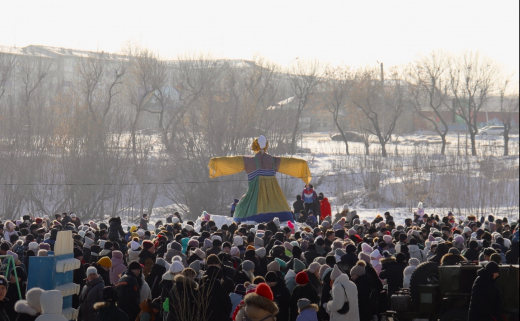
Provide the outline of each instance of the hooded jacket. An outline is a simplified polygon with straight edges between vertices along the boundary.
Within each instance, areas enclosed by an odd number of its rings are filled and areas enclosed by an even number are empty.
[[[309,299],[311,303],[315,304],[319,304],[319,298],[318,293],[314,287],[311,283],[308,283],[304,285],[299,285],[295,287],[291,296],[290,311],[290,320],[295,321],[298,315],[298,300],[304,298]]]
[[[157,263],[153,265],[149,275],[145,278],[146,282],[150,288],[152,298],[156,298],[160,296],[161,294],[161,290],[160,283],[164,274],[167,271],[165,267]]]
[[[261,320],[266,321],[274,321],[279,318],[273,317],[269,317],[270,315],[275,316],[278,312],[278,308],[276,304],[272,301],[262,296],[255,293],[251,293],[246,296],[244,300],[245,308],[240,310],[237,315],[235,319],[236,321],[245,319],[243,317],[248,317],[252,321],[257,321]]]
[[[110,283],[113,284],[117,284],[122,274],[126,269],[126,266],[124,265],[124,261],[122,253],[119,251],[116,251],[112,252],[112,266],[109,271]]]
[[[420,249],[418,245],[408,245],[409,252],[410,256],[410,258],[416,258],[418,259],[420,263],[427,261],[427,257],[425,253]]]
[[[42,313],[35,321],[68,321],[62,314],[63,297],[60,291],[56,290],[52,290],[48,291],[45,291],[41,294],[40,301]]]
[[[296,320],[297,321],[318,321],[317,311],[317,307],[316,305],[312,305],[303,309],[299,314]]]
[[[34,321],[40,314],[41,309],[40,304],[40,297],[42,290],[40,289],[34,289],[27,292],[27,300],[20,300],[16,303],[14,308],[16,313],[18,314],[17,318],[12,321]]]
[[[297,285],[295,280],[296,274],[294,271],[295,270],[289,270],[285,276],[284,278],[286,285],[287,288],[291,294],[296,286]]]
[[[171,280],[164,280],[162,281],[172,283],[172,287],[169,287],[169,290],[162,293],[163,309],[166,304],[168,312],[165,309],[166,321],[178,321],[185,320],[178,317],[182,315],[194,320],[198,318],[198,312],[197,299],[199,296],[199,288],[197,283],[193,280],[182,275],[177,275]]]
[[[335,279],[332,288],[332,299],[327,304],[327,310],[330,311],[330,321],[355,320],[360,320],[359,316],[358,299],[358,293],[356,285],[350,281],[349,277],[345,274],[341,274],[340,276]],[[349,303],[349,311],[345,314],[341,314],[336,311],[340,310],[343,307],[344,303],[348,301]]]

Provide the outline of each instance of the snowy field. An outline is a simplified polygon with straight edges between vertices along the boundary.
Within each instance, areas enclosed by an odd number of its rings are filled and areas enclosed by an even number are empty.
[[[491,213],[512,218],[518,218],[518,193],[519,139],[518,135],[511,136],[510,144],[510,156],[503,157],[503,138],[498,136],[477,137],[478,157],[466,156],[465,135],[458,136],[454,134],[449,135],[446,156],[440,156],[440,138],[432,133],[424,133],[402,136],[387,144],[388,158],[379,157],[380,145],[374,141],[370,147],[371,157],[364,157],[365,148],[362,143],[350,143],[350,156],[345,155],[344,143],[330,140],[329,133],[305,134],[298,146],[308,152],[294,155],[307,160],[313,176],[313,183],[317,192],[323,192],[330,202],[334,213],[348,206],[350,210],[356,210],[361,219],[371,220],[389,210],[398,223],[403,223],[405,218],[411,217],[419,201],[425,202],[425,213],[443,215],[452,210],[458,217],[471,214],[484,215]],[[300,180],[282,175],[277,176],[290,206],[303,188],[303,184]],[[470,186],[480,184],[475,190],[452,197],[443,194],[441,190],[448,190],[450,183],[446,176],[452,178],[460,174],[460,182],[468,180]],[[152,214],[152,221],[159,220],[176,211],[186,214],[166,199],[158,199]],[[506,179],[492,177],[487,181],[489,175],[483,170],[490,166],[493,174],[505,173]],[[377,190],[371,191],[367,185],[371,179],[376,181]],[[489,205],[482,205],[478,198],[489,197]],[[201,213],[190,213],[187,218],[195,220]],[[466,202],[471,206],[461,206],[460,199],[472,198]],[[226,216],[229,210],[225,209],[215,214]],[[367,159],[378,164],[376,169],[372,163],[367,163]],[[238,179],[245,178],[245,174],[237,174]],[[415,184],[407,188],[402,188],[411,182]],[[459,145],[461,155],[457,157]],[[468,140],[468,153],[471,145]],[[432,189],[440,190],[433,194]],[[497,196],[499,189],[502,194]]]

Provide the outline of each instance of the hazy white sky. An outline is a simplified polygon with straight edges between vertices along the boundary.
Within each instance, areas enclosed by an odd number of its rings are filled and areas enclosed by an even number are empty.
[[[237,0],[140,1],[98,0],[81,1],[73,0],[2,0],[0,7],[0,45],[23,46],[34,44],[116,52],[128,41],[139,43],[168,58],[187,52],[210,52],[219,57],[251,59],[256,53],[285,66],[296,57],[320,60],[334,64],[346,63],[355,66],[384,62],[388,65],[407,63],[420,54],[436,49],[458,52],[466,49],[478,50],[499,62],[509,72],[515,72],[518,78],[519,60],[519,0],[484,0],[348,0],[326,1],[278,0],[249,1]]]

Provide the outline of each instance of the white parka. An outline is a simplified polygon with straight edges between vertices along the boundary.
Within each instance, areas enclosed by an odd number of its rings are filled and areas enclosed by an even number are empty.
[[[332,288],[332,299],[327,304],[327,309],[330,314],[330,321],[359,321],[358,295],[357,286],[352,282],[346,274],[342,274],[335,279]],[[341,309],[347,300],[349,303],[349,312],[345,314],[338,313],[337,311]]]
[[[49,291],[45,291],[41,294],[40,301],[42,313],[35,321],[68,321],[62,314],[63,297],[60,291],[56,290],[51,290]]]

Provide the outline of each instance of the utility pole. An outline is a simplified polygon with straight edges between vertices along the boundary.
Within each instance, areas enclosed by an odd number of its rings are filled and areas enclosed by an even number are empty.
[[[385,105],[385,92],[384,67],[383,63],[380,63],[381,75],[380,74],[381,82],[381,109],[383,112]],[[383,115],[382,133],[384,134],[385,121],[385,117]]]

